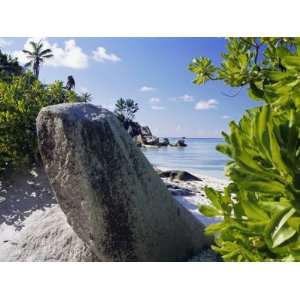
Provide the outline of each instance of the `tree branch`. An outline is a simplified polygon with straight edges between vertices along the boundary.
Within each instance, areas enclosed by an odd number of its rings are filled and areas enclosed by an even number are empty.
[[[240,89],[234,94],[230,95],[226,93],[221,91],[221,95],[222,94],[225,96],[233,98],[240,94],[240,93],[242,89],[242,87],[240,87]]]

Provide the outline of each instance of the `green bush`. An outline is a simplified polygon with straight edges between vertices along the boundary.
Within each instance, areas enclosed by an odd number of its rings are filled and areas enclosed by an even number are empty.
[[[227,84],[234,87],[247,85],[250,97],[255,100],[261,100],[265,103],[261,106],[248,110],[238,123],[230,122],[230,134],[223,133],[226,144],[217,146],[217,149],[231,158],[226,167],[226,175],[230,177],[231,182],[222,193],[206,187],[206,194],[211,201],[211,205],[205,205],[198,207],[204,215],[211,217],[220,217],[220,222],[207,226],[206,233],[215,235],[215,243],[212,247],[223,256],[224,261],[300,261],[300,43],[299,39],[271,38],[236,38],[228,40],[228,52],[223,55],[224,60],[219,68],[214,67],[209,60],[210,69],[205,63],[205,71],[199,63],[203,58],[193,61],[189,69],[196,74],[196,83],[204,83],[207,79],[222,80]],[[207,69],[211,70],[208,75]]]
[[[11,81],[13,76],[18,76],[24,73],[24,69],[20,66],[16,58],[12,58],[12,57],[2,52],[0,48],[0,81],[10,82]]]
[[[29,73],[19,76],[14,76],[10,82],[0,81],[0,170],[5,168],[9,165],[16,167],[22,166],[23,164],[32,163],[38,159],[36,132],[36,118],[41,108],[45,106],[65,102],[77,102],[77,96],[74,92],[66,90],[63,86],[63,83],[58,81],[49,85],[43,85]]]

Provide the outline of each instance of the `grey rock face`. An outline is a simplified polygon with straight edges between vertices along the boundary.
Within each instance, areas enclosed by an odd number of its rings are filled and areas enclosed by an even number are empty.
[[[37,119],[37,124],[39,147],[46,171],[57,199],[67,218],[68,222],[77,234],[81,238],[100,261],[179,261],[184,260],[204,247],[210,242],[203,234],[203,225],[197,220],[181,204],[174,200],[148,161],[137,147],[114,115],[108,111],[89,104],[64,104],[47,107],[42,109]]]

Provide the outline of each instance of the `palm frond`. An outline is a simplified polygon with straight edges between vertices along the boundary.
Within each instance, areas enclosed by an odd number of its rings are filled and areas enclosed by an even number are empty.
[[[41,57],[42,56],[46,55],[47,54],[51,54],[52,52],[52,50],[50,49],[46,49],[40,52]]]
[[[23,48],[22,52],[27,54],[31,56],[34,54],[30,51],[25,49],[24,50]]]
[[[37,43],[33,42],[35,41],[31,41],[29,42],[34,50],[35,53],[37,50]]]
[[[40,52],[41,48],[42,50],[43,45],[42,40],[40,40],[37,44],[37,52]]]
[[[43,58],[50,58],[54,56],[53,54],[47,54],[49,55],[44,55]]]
[[[32,65],[32,61],[27,62],[24,66],[26,68],[31,66]]]

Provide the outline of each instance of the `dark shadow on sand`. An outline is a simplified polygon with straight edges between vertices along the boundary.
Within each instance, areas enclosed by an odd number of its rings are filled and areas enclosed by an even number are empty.
[[[56,201],[49,185],[48,179],[44,172],[43,168],[36,168],[23,172],[11,172],[11,174],[5,174],[0,177],[0,224],[5,223],[5,224],[14,226],[16,230],[21,230],[23,226],[22,222],[32,213],[37,210],[43,210],[48,207],[50,207],[57,202]]]

